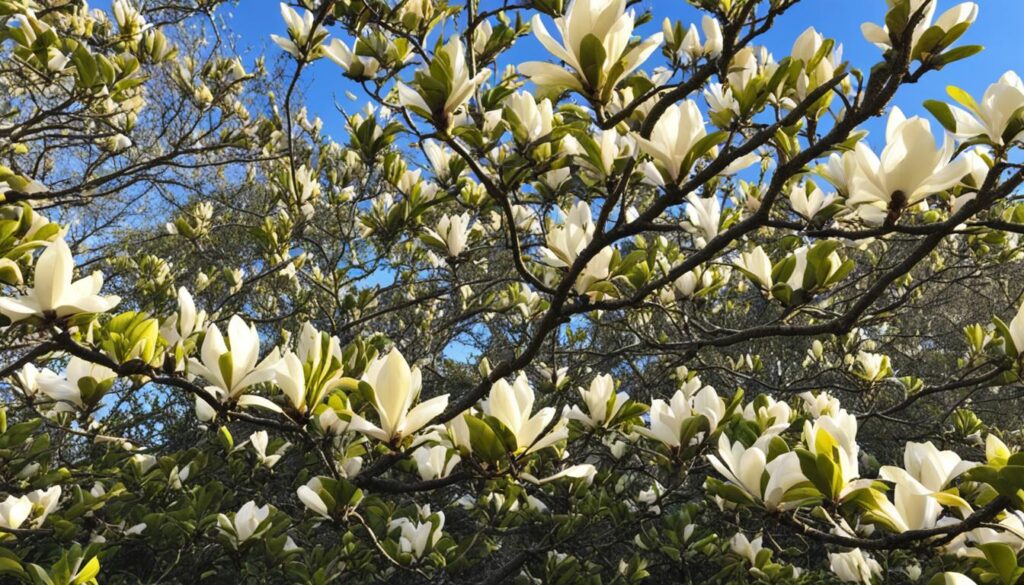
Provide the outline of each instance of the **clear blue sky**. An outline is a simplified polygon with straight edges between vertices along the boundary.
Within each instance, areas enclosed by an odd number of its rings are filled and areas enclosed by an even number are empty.
[[[980,11],[977,22],[959,42],[966,44],[982,44],[987,50],[973,58],[951,65],[943,71],[931,73],[915,86],[905,87],[895,102],[908,113],[927,114],[920,104],[927,98],[945,98],[945,87],[950,84],[958,85],[978,96],[1005,71],[1013,69],[1024,75],[1024,52],[1021,40],[1024,35],[1024,0],[978,0]],[[860,32],[861,23],[867,21],[882,22],[886,8],[885,0],[805,0],[784,16],[776,28],[761,40],[779,59],[787,54],[795,38],[808,26],[812,26],[843,45],[845,58],[865,72],[881,58],[879,50],[864,40]],[[336,65],[325,59],[312,66],[302,79],[311,112],[322,117],[328,132],[338,138],[343,136],[343,123],[333,107],[336,102],[350,111],[360,108],[365,101],[357,86],[345,79]],[[268,40],[271,33],[285,34],[276,0],[242,0],[237,7],[227,7],[232,28],[242,35],[242,47],[249,48],[251,56],[265,51],[270,58],[279,55],[281,51]],[[636,34],[650,35],[658,31],[665,16],[686,23],[699,21],[700,13],[681,0],[645,0],[636,9],[651,9],[654,19],[639,29]],[[547,58],[546,54],[532,36],[521,39],[506,58],[508,62]],[[950,0],[938,0],[940,12],[956,4]],[[358,102],[351,102],[344,96],[347,89],[360,96]]]
[[[944,99],[946,85],[957,85],[978,96],[1006,70],[1014,70],[1024,76],[1024,0],[976,0],[980,7],[978,20],[961,40],[960,44],[979,44],[986,47],[984,53],[928,75],[918,85],[904,87],[895,102],[909,114],[927,114],[920,104],[926,99]],[[760,40],[780,59],[787,54],[795,38],[810,25],[843,45],[845,58],[865,72],[880,59],[880,51],[862,38],[859,25],[866,21],[882,23],[886,9],[886,0],[804,0],[783,17],[775,28]],[[337,139],[343,138],[343,121],[334,108],[339,103],[349,112],[360,108],[366,100],[358,86],[342,76],[339,67],[324,58],[308,69],[303,78],[309,110],[324,120],[326,130]],[[269,39],[270,34],[286,35],[277,0],[240,0],[237,6],[227,5],[219,12],[241,37],[240,48],[245,51],[247,64],[258,54],[266,54],[270,62],[283,53]],[[699,22],[701,13],[681,0],[643,0],[635,10],[652,10],[653,20],[638,29],[637,34],[646,36],[658,32],[665,17],[686,22]],[[520,40],[500,65],[549,57],[531,35]],[[938,14],[957,4],[956,0],[938,0]],[[96,0],[94,5],[107,10],[111,0]],[[359,98],[353,103],[345,97],[346,90],[352,90]],[[491,4],[491,0],[482,0],[485,7]]]

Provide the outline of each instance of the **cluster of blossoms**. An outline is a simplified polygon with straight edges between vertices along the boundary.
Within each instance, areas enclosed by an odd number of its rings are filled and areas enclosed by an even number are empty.
[[[978,6],[968,1],[937,15],[935,0],[890,0],[884,25],[865,24],[862,34],[883,52],[884,66],[856,74],[833,40],[808,27],[782,60],[751,41],[796,1],[702,0],[700,26],[665,19],[660,33],[640,34],[645,18],[626,0],[539,1],[493,9],[428,2],[302,2],[280,6],[287,32],[272,39],[295,67],[281,108],[274,94],[259,122],[207,132],[200,140],[247,152],[257,203],[189,201],[159,231],[175,254],[220,255],[186,288],[170,263],[153,257],[87,260],[97,239],[49,221],[39,212],[63,203],[41,183],[22,173],[33,140],[0,151],[0,204],[0,336],[17,341],[1,369],[7,406],[0,408],[0,540],[0,572],[43,585],[95,584],[104,555],[156,549],[163,538],[202,561],[208,538],[241,576],[260,573],[248,558],[305,583],[359,576],[435,580],[478,567],[509,538],[528,541],[495,575],[535,582],[599,581],[603,573],[626,585],[712,560],[723,579],[801,583],[811,573],[862,585],[883,583],[888,569],[941,584],[1016,583],[1024,572],[1024,460],[1017,431],[983,423],[969,408],[974,393],[1019,385],[1024,367],[1024,304],[1011,319],[967,325],[967,308],[949,310],[968,351],[900,345],[932,324],[887,323],[926,294],[926,288],[1019,263],[1024,206],[1014,194],[1024,180],[1014,149],[1024,138],[1024,82],[1008,71],[977,100],[961,89],[924,105],[940,126],[892,106],[877,139],[859,128],[888,107],[898,86],[976,53],[972,46],[953,46],[977,18]],[[237,89],[252,77],[239,59],[180,60],[152,16],[128,0],[114,0],[111,19],[86,8],[0,1],[1,41],[37,82],[89,95],[98,168],[151,169],[157,162],[141,160],[148,78],[166,78],[203,119],[251,119]],[[344,119],[346,146],[334,142],[291,104],[303,70],[325,56],[373,101]],[[888,450],[861,430],[879,421],[930,427]],[[551,58],[499,69],[498,56],[529,34]],[[911,374],[941,361],[951,380],[933,384]],[[133,272],[74,274],[103,260],[105,268],[132,267]],[[189,160],[173,164],[195,170],[230,163]],[[326,553],[318,528],[339,532]],[[900,417],[924,405],[925,424]],[[604,551],[622,556],[614,571],[605,566]],[[796,541],[820,556],[787,553]],[[5,121],[0,136],[23,134]],[[229,244],[209,252],[225,231]]]

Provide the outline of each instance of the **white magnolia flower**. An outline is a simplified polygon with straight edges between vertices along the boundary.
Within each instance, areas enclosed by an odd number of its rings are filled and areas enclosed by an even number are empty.
[[[297,495],[300,501],[312,512],[324,518],[330,517],[327,505],[319,494],[321,487],[320,478],[314,477],[306,485],[300,486],[297,490]]]
[[[1016,315],[1011,321],[1008,326],[1008,330],[1016,353],[1024,353],[1024,303],[1022,303]]]
[[[823,414],[813,421],[804,421],[803,441],[806,448],[815,455],[822,454],[834,459],[839,471],[836,479],[840,497],[858,485],[850,483],[859,477],[859,446],[856,441],[857,427],[857,418],[841,408],[836,414]]]
[[[590,242],[596,229],[593,220],[590,207],[585,201],[579,201],[568,213],[562,212],[565,217],[564,222],[551,228],[546,238],[546,247],[540,249],[542,263],[557,268],[567,268],[573,264],[579,254]]]
[[[10,529],[14,530],[19,529],[30,516],[32,511],[33,505],[32,501],[26,496],[16,497],[12,495],[8,495],[6,499],[0,503],[0,528]]]
[[[741,253],[739,258],[734,261],[735,266],[746,273],[750,277],[763,289],[770,291],[773,285],[772,272],[773,265],[770,259],[761,246],[758,246],[749,252],[745,252]]]
[[[492,385],[488,398],[481,404],[484,413],[497,419],[507,428],[516,441],[515,455],[536,452],[554,444],[568,436],[568,430],[564,419],[559,421],[548,433],[541,435],[558,412],[552,407],[545,407],[533,413],[535,398],[534,391],[525,375],[521,373],[511,385],[502,378]]]
[[[810,220],[835,201],[836,197],[835,193],[826,194],[812,182],[795,185],[790,192],[789,196],[789,200],[794,211],[805,219]]]
[[[444,245],[450,257],[457,257],[464,251],[471,231],[470,227],[471,217],[467,212],[460,215],[444,215],[437,223],[436,229],[426,228],[426,234]]]
[[[436,445],[432,447],[422,446],[413,451],[412,458],[416,462],[419,475],[425,481],[447,477],[455,466],[461,461],[461,456],[456,453],[449,456],[449,449],[442,445]]]
[[[717,197],[703,198],[692,192],[686,197],[687,204],[686,208],[687,222],[684,227],[694,236],[697,247],[702,248],[718,235],[721,222],[721,206]]]
[[[684,298],[690,298],[697,292],[705,288],[710,286],[714,283],[715,275],[712,271],[699,268],[696,268],[685,273],[674,281],[674,289]]]
[[[905,447],[904,464],[905,470],[910,476],[929,489],[936,492],[944,490],[952,480],[978,464],[962,460],[959,455],[952,451],[939,451],[932,442],[920,443],[908,442]],[[891,476],[898,473],[899,469],[891,466],[885,466],[880,471],[880,475]]]
[[[799,395],[804,404],[806,412],[810,414],[814,419],[824,415],[830,415],[835,416],[842,411],[839,400],[826,392],[820,392],[816,394],[809,392],[805,392]]]
[[[490,69],[485,69],[470,78],[469,69],[466,63],[465,52],[461,37],[455,35],[440,49],[447,61],[446,74],[450,76],[445,80],[448,90],[443,104],[438,104],[437,110],[431,107],[420,93],[399,81],[396,86],[400,103],[427,118],[434,118],[440,115],[448,119],[472,96],[474,92],[490,75]]]
[[[269,436],[266,430],[260,430],[251,434],[248,440],[259,462],[268,468],[272,468],[282,457],[289,444],[281,445],[274,454],[270,454],[266,453],[269,443]]]
[[[443,512],[438,512],[434,516],[437,520],[437,524],[428,519],[424,521],[413,521],[407,518],[399,518],[390,522],[390,529],[400,529],[399,546],[402,551],[411,555],[415,558],[421,558],[428,548],[436,544],[441,538],[445,518]]]
[[[270,380],[274,377],[279,356],[276,348],[263,360],[259,362],[260,344],[259,335],[254,325],[247,325],[241,317],[235,315],[229,320],[227,340],[221,333],[217,325],[211,324],[207,329],[200,353],[200,359],[191,358],[189,372],[200,376],[213,385],[207,388],[220,398],[239,398],[246,388]],[[240,404],[250,404],[263,406],[264,402],[271,404],[265,399],[253,396],[248,396],[238,400]]]
[[[973,104],[970,112],[955,106],[949,106],[956,123],[955,137],[966,140],[985,135],[995,144],[1004,145],[1003,135],[1010,123],[1024,106],[1024,85],[1016,72],[1008,71],[998,81],[987,88],[981,101]],[[1024,131],[1008,138],[1008,142],[1013,142],[1024,138]]]
[[[529,92],[519,91],[505,99],[505,117],[511,126],[516,137],[527,143],[533,142],[551,134],[554,120],[553,110],[551,101],[547,97],[538,103]]]
[[[957,572],[946,572],[942,574],[943,578],[943,585],[977,585],[976,581],[975,581],[965,574]]]
[[[676,54],[685,63],[691,62],[706,56],[712,58],[720,56],[723,46],[723,37],[721,27],[718,21],[709,15],[703,15],[701,25],[706,40],[702,45],[696,24],[691,24],[682,38],[678,43],[679,47]],[[671,22],[667,17],[663,23],[662,30],[664,39],[668,45],[676,45],[675,30]]]
[[[711,386],[706,386],[692,397],[682,390],[678,390],[668,403],[661,399],[654,399],[651,404],[649,428],[633,427],[636,431],[651,439],[658,441],[671,448],[677,448],[689,446],[681,444],[683,425],[689,418],[702,415],[706,418],[712,431],[717,427],[725,412],[725,403]]]
[[[374,57],[356,55],[343,40],[333,38],[330,43],[321,47],[322,52],[332,61],[339,65],[349,77],[359,79],[372,79],[379,69],[380,64]]]
[[[756,405],[756,401],[748,402],[743,411],[743,418],[756,423],[763,428],[762,435],[777,435],[789,427],[792,410],[787,402],[777,401],[768,395],[764,395],[764,404]]]
[[[730,482],[744,491],[755,501],[763,502],[766,507],[774,510],[787,508],[783,501],[787,492],[796,485],[807,481],[800,468],[799,459],[795,452],[784,453],[769,462],[767,458],[768,443],[773,439],[770,435],[763,436],[749,448],[745,448],[739,441],[732,444],[724,434],[719,437],[718,456],[709,454],[708,458],[714,468]],[[769,478],[762,492],[762,477],[766,472]]]
[[[586,414],[576,405],[566,412],[566,416],[570,419],[577,420],[592,428],[600,428],[614,418],[629,397],[624,393],[615,394],[615,382],[611,375],[606,374],[597,376],[592,380],[589,389],[579,388],[579,392],[587,409]]]
[[[284,38],[277,35],[271,35],[271,39],[284,50],[297,59],[303,58],[303,51],[308,47],[310,36],[320,32],[319,26],[315,32],[313,28],[314,20],[314,14],[304,9],[302,16],[282,1],[280,5],[280,12],[287,26],[289,38]]]
[[[637,44],[630,43],[636,17],[632,11],[626,12],[627,0],[574,0],[568,7],[564,17],[555,19],[555,25],[562,38],[561,44],[551,36],[539,15],[534,15],[531,25],[539,41],[553,56],[567,64],[575,72],[570,72],[555,64],[536,61],[522,64],[518,69],[540,87],[566,87],[580,92],[588,90],[600,99],[602,90],[615,87],[621,79],[630,74],[645,61],[662,42],[662,33],[657,33]],[[606,56],[597,69],[588,71],[583,65],[594,62],[594,47],[583,45],[586,38],[596,39]]]
[[[102,365],[93,363],[74,356],[69,359],[63,376],[59,376],[50,371],[45,369],[37,374],[36,381],[39,391],[53,400],[64,405],[59,404],[54,410],[61,411],[69,410],[65,406],[84,407],[83,389],[90,394],[89,398],[92,405],[103,394],[101,390],[97,396],[97,389],[116,378],[117,374],[113,370]]]
[[[57,509],[62,492],[61,486],[53,486],[45,490],[39,489],[31,492],[26,496],[33,506],[35,518],[32,521],[32,526],[37,528],[43,525],[47,516]]]
[[[830,569],[842,582],[860,583],[864,585],[872,585],[873,579],[881,575],[882,569],[880,564],[860,549],[855,549],[849,552],[837,553],[829,553]]]
[[[233,520],[222,514],[218,514],[218,525],[223,532],[232,537],[236,544],[240,544],[252,538],[259,537],[269,526],[260,526],[268,519],[270,512],[269,504],[258,508],[253,500],[249,500],[234,515]]]
[[[396,349],[392,349],[386,356],[376,358],[368,368],[363,378],[373,389],[373,400],[371,404],[378,416],[380,422],[379,426],[368,421],[358,414],[353,414],[349,428],[361,432],[370,437],[389,443],[410,436],[425,426],[447,407],[449,398],[447,394],[430,399],[413,407],[413,403],[418,399],[421,389],[421,376],[419,368],[410,368],[402,354]]]
[[[755,566],[758,553],[763,549],[762,542],[762,537],[758,537],[752,540],[748,540],[746,536],[741,533],[736,533],[730,540],[730,550],[748,561]]]
[[[912,34],[911,47],[915,46],[927,30],[933,26],[937,26],[947,33],[955,26],[962,23],[972,23],[977,19],[978,7],[974,2],[966,2],[956,5],[942,14],[933,22],[934,15],[938,4],[937,0],[909,0],[909,14],[915,14],[924,7],[923,16],[918,22]],[[874,23],[863,23],[860,28],[864,37],[881,49],[887,50],[892,47],[888,27],[882,27]],[[895,0],[887,0],[890,8],[895,4]]]
[[[35,269],[35,282],[27,294],[16,297],[0,297],[0,313],[15,322],[34,317],[54,316],[61,318],[83,313],[102,313],[110,310],[121,301],[118,296],[103,296],[99,294],[103,284],[103,275],[99,272],[94,272],[88,277],[72,281],[74,264],[71,252],[64,239],[60,238],[48,245],[39,257]]]
[[[889,214],[922,201],[930,195],[944,191],[956,185],[969,170],[968,161],[961,156],[952,161],[956,146],[947,134],[941,148],[936,147],[929,121],[919,117],[906,118],[898,108],[894,108],[887,123],[887,144],[880,158],[863,142],[856,145],[857,166],[850,187],[850,196],[846,205],[857,212],[860,218],[870,225],[881,225]]]
[[[686,174],[694,161],[687,159],[695,144],[707,135],[704,119],[696,103],[691,100],[686,100],[680,103],[669,106],[655,124],[649,140],[638,136],[636,140],[641,150],[652,157],[659,169],[666,173],[671,182],[676,183]]]
[[[859,351],[854,362],[855,367],[854,372],[860,377],[870,382],[878,382],[890,375],[892,371],[889,358],[886,355],[862,351]]]
[[[576,479],[583,479],[588,485],[592,483],[597,471],[596,467],[591,464],[576,464],[543,479],[539,479],[528,473],[521,473],[520,477],[525,480],[537,485],[541,485],[565,478]]]
[[[137,40],[149,26],[141,13],[132,3],[127,0],[114,0],[111,4],[111,11],[118,26],[121,34]]]
[[[177,296],[178,312],[168,318],[161,324],[160,334],[172,345],[184,340],[203,327],[207,316],[205,311],[197,311],[193,298],[185,287],[179,287]]]

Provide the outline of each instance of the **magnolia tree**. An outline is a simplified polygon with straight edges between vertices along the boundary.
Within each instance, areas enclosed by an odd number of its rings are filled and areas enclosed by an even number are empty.
[[[640,583],[683,582],[1016,584],[1024,573],[1024,497],[1022,256],[1024,83],[1009,71],[978,97],[954,86],[910,117],[892,105],[902,88],[982,51],[961,41],[980,7],[935,0],[887,0],[861,32],[878,50],[868,63],[845,62],[840,43],[808,28],[775,56],[758,42],[779,23],[803,29],[789,12],[800,0],[692,0],[658,27],[636,2],[624,0],[466,0],[303,0],[278,7],[249,2],[114,0],[107,12],[77,0],[0,0],[0,542],[2,581],[54,585],[102,583]],[[244,53],[230,27],[229,10],[265,10],[279,25],[267,56]],[[359,100],[352,112],[338,105],[341,136],[329,137],[302,104],[310,82]],[[516,45],[530,44],[533,61],[515,62]]]

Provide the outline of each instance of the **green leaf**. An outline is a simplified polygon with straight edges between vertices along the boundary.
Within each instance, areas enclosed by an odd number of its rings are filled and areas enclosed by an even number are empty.
[[[984,47],[980,45],[967,45],[948,50],[938,57],[936,67],[940,68],[951,63],[968,58],[977,54],[984,50]]]
[[[589,85],[592,89],[596,89],[600,87],[602,69],[607,58],[607,54],[600,39],[592,34],[587,34],[583,39],[580,45],[580,58],[581,72]]]
[[[928,100],[924,102],[924,106],[940,123],[947,130],[951,132],[956,132],[956,122],[951,109],[946,103],[935,100]]]
[[[977,544],[984,554],[986,559],[992,567],[1003,585],[1013,585],[1017,582],[1024,570],[1018,566],[1016,553],[1009,545],[997,542]]]

